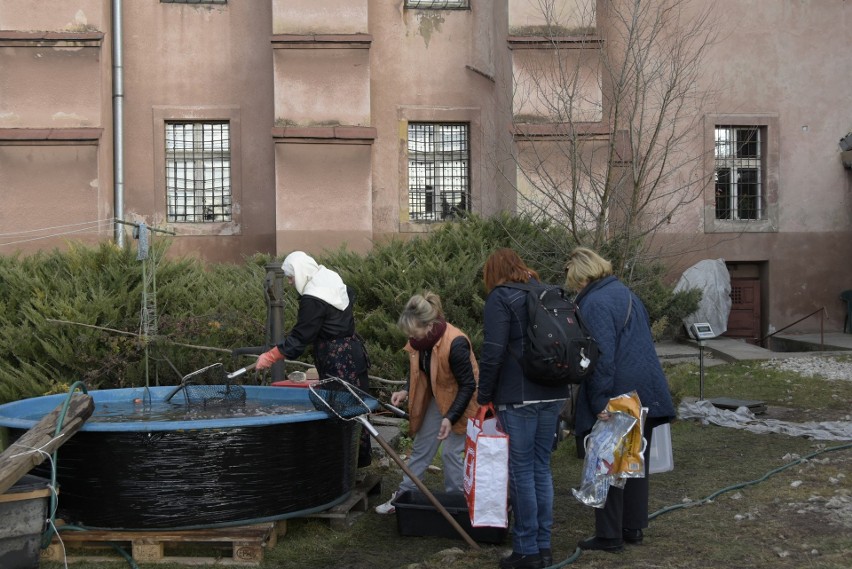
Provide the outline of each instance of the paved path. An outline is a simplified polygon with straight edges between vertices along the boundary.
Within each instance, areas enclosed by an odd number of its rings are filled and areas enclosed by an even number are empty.
[[[817,334],[781,334],[777,337],[790,349],[794,349],[798,351],[773,351],[732,338],[720,337],[705,341],[705,365],[709,364],[749,360],[761,360],[807,356],[811,356],[821,353],[844,353],[852,350],[852,334],[833,333]],[[700,353],[699,344],[691,339],[683,343],[677,342],[661,342],[656,345],[658,356],[665,361],[675,361],[693,359],[698,360]]]

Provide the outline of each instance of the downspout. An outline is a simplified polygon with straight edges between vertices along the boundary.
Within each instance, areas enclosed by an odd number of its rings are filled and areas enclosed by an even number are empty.
[[[114,216],[116,220],[122,221],[124,216],[124,166],[123,162],[124,148],[123,121],[123,60],[122,17],[122,0],[112,0],[112,29],[113,35],[112,48],[113,70],[113,147],[114,151],[113,168],[114,190]],[[115,243],[122,248],[125,240],[125,235],[122,223],[114,223]]]

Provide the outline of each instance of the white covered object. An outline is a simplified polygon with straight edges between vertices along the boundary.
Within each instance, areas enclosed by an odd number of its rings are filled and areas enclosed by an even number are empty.
[[[682,419],[699,419],[705,424],[710,423],[725,427],[731,427],[761,434],[774,433],[805,437],[817,440],[852,441],[852,421],[832,421],[793,423],[772,419],[759,419],[746,407],[739,407],[736,411],[716,408],[710,400],[699,400],[694,402],[682,401],[678,408],[678,417]]]
[[[670,423],[665,423],[654,427],[651,439],[651,445],[649,457],[649,474],[661,473],[671,471],[674,467],[671,437],[671,428]]]
[[[709,323],[717,337],[727,331],[727,323],[731,308],[731,286],[730,275],[723,259],[707,259],[697,263],[685,271],[674,288],[674,292],[686,291],[695,288],[700,289],[703,294],[697,310],[683,319],[683,323],[688,331],[693,323]]]

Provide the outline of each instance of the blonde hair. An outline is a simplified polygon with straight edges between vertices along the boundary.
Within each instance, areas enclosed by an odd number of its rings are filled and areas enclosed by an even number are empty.
[[[565,267],[566,277],[565,286],[574,291],[579,291],[590,282],[600,279],[613,274],[611,263],[589,248],[582,247],[578,247],[571,252]]]
[[[444,318],[444,314],[440,297],[436,294],[426,290],[422,295],[416,294],[409,299],[398,320],[398,326],[406,336],[412,336],[413,331],[427,328],[431,324],[436,321]]]

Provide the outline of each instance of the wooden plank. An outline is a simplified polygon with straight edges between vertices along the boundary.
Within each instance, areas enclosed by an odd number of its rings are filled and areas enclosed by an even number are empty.
[[[152,530],[148,531],[130,530],[91,530],[63,532],[62,537],[64,542],[90,542],[95,541],[108,542],[112,541],[155,540],[159,542],[215,542],[263,539],[275,528],[271,523],[248,526],[187,530]]]
[[[49,488],[45,488],[38,490],[34,490],[27,492],[8,493],[0,495],[0,503],[30,500],[40,498],[49,497],[51,492]]]
[[[375,489],[380,486],[381,478],[377,475],[368,475],[364,480],[357,484],[353,488],[349,497],[343,502],[325,511],[308,515],[309,518],[329,519],[331,529],[342,530],[351,526],[359,515],[367,511],[368,507],[368,495],[373,494]]]
[[[60,405],[42,419],[0,455],[0,494],[4,493],[34,467],[42,463],[46,457],[68,440],[81,428],[94,411],[94,403],[92,397],[86,394],[72,394],[59,435],[55,436],[57,426],[64,403]],[[37,449],[42,452],[31,451]]]
[[[285,519],[274,522],[274,529],[271,533],[267,543],[267,547],[272,548],[277,547],[278,538],[282,537],[286,534],[287,530],[287,520]]]
[[[129,550],[133,560],[139,563],[197,565],[221,565],[254,566],[262,563],[264,549],[277,542],[277,533],[281,527],[281,523],[267,523],[241,527],[192,530],[133,531],[117,530],[94,530],[62,532],[61,536],[55,536],[50,546],[41,552],[42,561],[75,562],[114,561],[118,559],[117,554],[109,555],[112,543]],[[167,546],[206,546],[210,551],[202,551],[203,556],[181,555],[179,551],[170,550]],[[215,550],[216,556],[210,555]],[[283,527],[286,532],[286,523]]]

